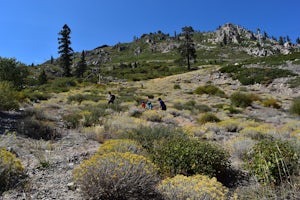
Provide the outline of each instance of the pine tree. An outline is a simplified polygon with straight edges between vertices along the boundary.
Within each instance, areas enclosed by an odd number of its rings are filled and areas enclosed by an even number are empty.
[[[58,48],[58,52],[61,56],[60,61],[60,66],[62,67],[63,71],[63,76],[68,77],[72,76],[71,75],[71,67],[72,63],[73,49],[70,47],[71,43],[70,36],[71,30],[66,23],[63,27],[63,28],[58,34],[62,37],[58,38],[59,47]]]
[[[75,73],[78,78],[81,77],[83,77],[83,75],[87,68],[87,66],[85,58],[85,53],[86,52],[82,51],[81,56],[81,58],[76,68],[76,69]]]
[[[285,41],[284,37],[280,36],[279,39],[278,43],[279,41],[279,45],[283,45],[285,42]]]
[[[192,27],[190,26],[188,27],[183,27],[182,30],[184,37],[184,42],[180,45],[179,50],[180,53],[182,57],[182,59],[186,61],[187,63],[187,67],[189,71],[190,69],[190,64],[191,60],[196,61],[196,50],[194,46],[193,40],[192,39],[192,35],[194,31]]]
[[[296,43],[299,44],[300,44],[300,38],[298,37],[297,36]]]

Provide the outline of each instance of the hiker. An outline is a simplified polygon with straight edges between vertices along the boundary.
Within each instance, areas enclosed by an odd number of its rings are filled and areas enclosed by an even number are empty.
[[[115,99],[115,95],[113,95],[109,90],[108,95],[109,93],[109,99],[108,104],[111,104],[109,103],[113,104]]]
[[[147,109],[152,110],[153,107],[151,101],[149,99],[146,104],[147,108]]]
[[[142,101],[141,106],[144,110],[146,107],[146,105],[144,101]]]
[[[161,110],[166,110],[167,109],[165,104],[163,100],[160,98],[158,98],[158,100],[160,104]]]

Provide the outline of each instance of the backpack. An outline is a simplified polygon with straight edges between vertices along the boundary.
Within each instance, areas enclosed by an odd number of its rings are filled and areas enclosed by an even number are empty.
[[[115,95],[111,95],[111,100],[115,100]]]

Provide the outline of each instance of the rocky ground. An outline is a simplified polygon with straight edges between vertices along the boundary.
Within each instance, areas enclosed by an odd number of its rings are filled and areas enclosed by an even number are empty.
[[[18,157],[22,160],[25,167],[27,177],[22,181],[23,186],[17,187],[7,192],[0,196],[0,200],[43,199],[43,200],[54,199],[83,199],[80,194],[72,179],[72,173],[74,168],[80,164],[82,160],[86,159],[93,154],[98,149],[100,144],[93,140],[89,139],[75,131],[61,128],[62,138],[55,141],[38,141],[18,135],[17,136],[3,135],[0,138],[0,144],[3,143],[11,151],[17,154]],[[0,116],[1,121],[0,126],[1,134],[4,134],[9,131],[16,131],[18,124],[18,120],[22,119],[22,112],[2,112]]]

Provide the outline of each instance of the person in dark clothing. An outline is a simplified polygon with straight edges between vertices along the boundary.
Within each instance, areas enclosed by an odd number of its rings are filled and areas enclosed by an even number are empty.
[[[108,104],[111,104],[109,103],[113,104],[115,99],[115,94],[114,96],[111,92],[107,92],[109,93],[109,99]]]
[[[167,109],[165,104],[163,100],[160,98],[158,98],[158,100],[160,104],[161,110],[166,110]]]

